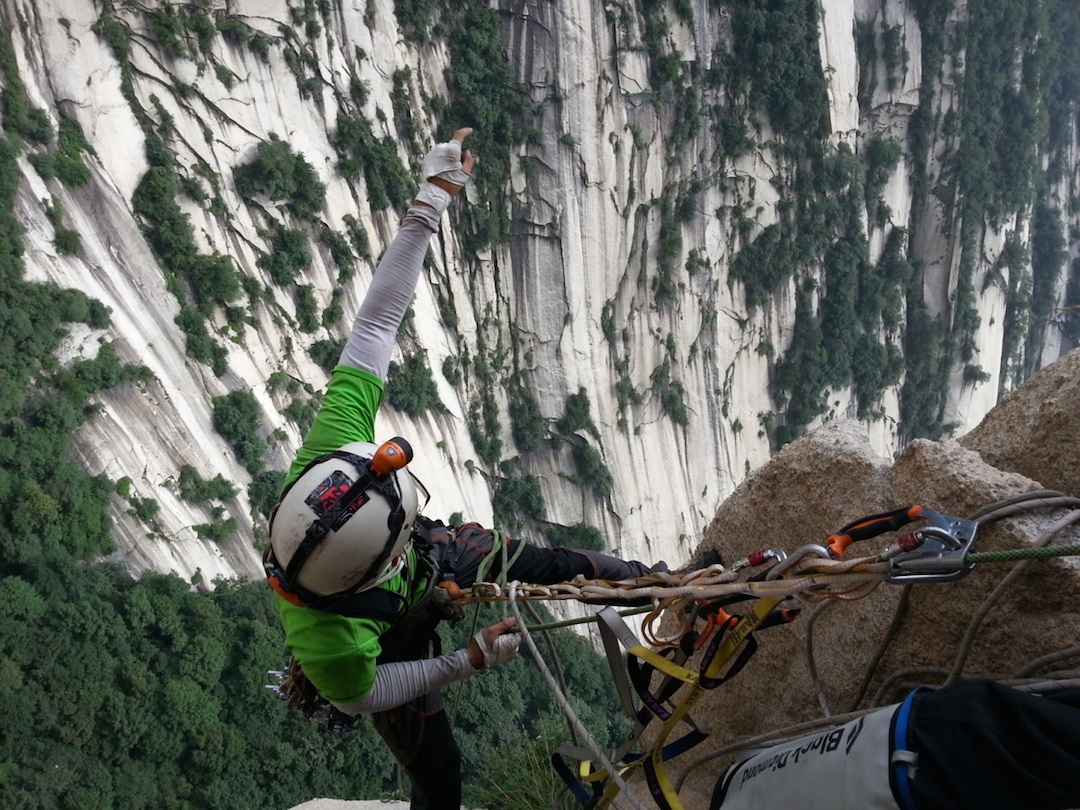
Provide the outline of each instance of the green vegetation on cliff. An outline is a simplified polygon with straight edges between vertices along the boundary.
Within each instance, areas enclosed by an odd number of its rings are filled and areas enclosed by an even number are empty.
[[[966,384],[978,384],[990,377],[980,364],[976,340],[981,321],[976,302],[976,272],[987,233],[1012,224],[1017,216],[1032,221],[1031,251],[1033,278],[1029,276],[1014,244],[991,271],[991,278],[1005,278],[1007,333],[1000,369],[1003,383],[1016,384],[1035,369],[1052,299],[1047,280],[1061,273],[1066,260],[1054,235],[1056,214],[1044,197],[1059,170],[1066,130],[1075,126],[1080,80],[1080,59],[1074,46],[1080,23],[1076,4],[1068,0],[1040,0],[1016,5],[984,0],[968,3],[964,24],[956,27],[956,37],[947,37],[944,23],[954,7],[952,0],[918,0],[914,9],[924,37],[920,105],[912,117],[909,133],[913,166],[913,233],[929,215],[960,223],[956,292],[944,317],[928,311],[923,296],[923,271],[917,261],[909,290],[905,351],[909,365],[901,393],[901,415],[904,438],[940,436],[949,427],[943,423],[944,400],[952,370],[961,367]],[[950,65],[960,90],[958,109],[935,118],[934,82]],[[946,148],[941,172],[935,177],[929,160],[932,147],[943,143]],[[931,345],[930,334],[940,335],[941,345]],[[1026,325],[1026,340],[1018,340],[1018,331]],[[1050,171],[1041,170],[1043,160],[1049,161]]]

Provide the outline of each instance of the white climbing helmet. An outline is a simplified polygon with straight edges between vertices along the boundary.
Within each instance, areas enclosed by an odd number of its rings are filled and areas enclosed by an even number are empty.
[[[372,588],[396,575],[404,562],[401,553],[408,541],[420,507],[418,490],[423,488],[404,467],[412,458],[412,449],[404,439],[397,437],[380,445],[369,442],[354,442],[312,461],[287,490],[270,521],[270,544],[265,563],[272,587],[297,596],[300,603],[308,604],[320,597],[343,596]]]

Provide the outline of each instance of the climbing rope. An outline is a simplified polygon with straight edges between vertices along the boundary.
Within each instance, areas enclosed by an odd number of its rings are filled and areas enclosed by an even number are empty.
[[[508,542],[505,534],[498,530],[492,528],[492,548],[480,561],[476,575],[476,580],[483,580],[489,573],[496,560],[500,561],[499,573],[492,584],[502,587],[506,585],[507,572],[524,550],[525,541],[520,541],[512,556],[508,552]],[[455,721],[462,699],[462,691],[456,691],[447,714],[452,726]],[[465,600],[458,598],[439,599],[442,604],[451,606],[463,612]],[[474,609],[468,636],[472,637],[476,630],[479,618],[479,609]],[[549,649],[554,653],[554,647],[549,643]],[[454,533],[456,529],[451,528],[449,532]],[[565,682],[562,689],[565,691]]]
[[[1017,563],[989,594],[972,618],[961,642],[953,669],[943,685],[947,686],[957,682],[972,646],[977,632],[986,616],[1012,583],[1025,572],[1035,558],[1026,558]],[[1046,550],[1051,540],[1066,528],[1080,521],[1080,509],[1074,509],[1052,525],[1034,544],[1032,551]],[[1075,549],[1080,552],[1080,545]]]
[[[554,698],[575,731],[584,741],[589,750],[611,778],[615,785],[637,810],[646,810],[629,789],[621,775],[574,712],[565,693],[565,683],[560,687],[546,664],[521,617],[517,602],[517,582],[512,582],[509,587],[508,600],[511,611],[518,620],[518,625],[522,633],[522,639],[530,651],[541,674],[551,690]]]
[[[1073,545],[1068,546],[1053,546],[1041,548],[1035,548],[1011,549],[987,552],[973,552],[968,555],[968,560],[974,563],[981,563],[1011,562],[1023,560],[1042,560],[1054,558],[1080,555],[1080,547]]]
[[[656,573],[623,581],[577,579],[552,586],[504,581],[508,563],[504,545],[500,582],[480,582],[454,595],[461,603],[507,603],[518,621],[524,639],[575,736],[584,740],[584,746],[562,746],[556,750],[581,760],[579,774],[594,795],[583,799],[577,779],[578,800],[600,810],[621,799],[640,809],[638,798],[627,792],[627,778],[644,770],[652,797],[663,810],[681,810],[678,793],[687,775],[701,764],[739,749],[777,743],[822,727],[845,722],[877,709],[894,688],[908,680],[943,679],[943,685],[976,676],[1034,690],[1079,680],[1073,669],[1035,679],[1028,676],[1047,667],[1080,660],[1080,646],[1068,647],[1035,660],[1013,677],[1003,673],[969,675],[962,672],[981,622],[1007,588],[1033,561],[1080,555],[1080,545],[1049,545],[1052,539],[1080,520],[1080,499],[1040,489],[988,505],[965,522],[916,507],[866,518],[830,537],[828,546],[805,545],[788,556],[774,550],[759,552],[730,566],[714,565],[693,571]],[[823,718],[721,747],[689,765],[675,782],[666,775],[664,760],[688,749],[707,735],[689,715],[702,693],[735,675],[757,647],[753,632],[778,624],[785,605],[813,604],[807,623],[806,652],[813,686],[823,713]],[[647,672],[634,683],[643,707],[635,710],[626,685],[620,687],[621,698],[636,724],[630,741],[615,751],[603,751],[576,717],[565,696],[565,684],[549,671],[530,634],[603,619],[609,623],[642,614],[641,635],[654,650],[644,647],[627,628],[620,638],[632,672]],[[952,667],[920,668],[892,673],[879,687],[869,708],[858,709],[907,608],[912,582],[957,579],[981,563],[1014,563],[1013,569],[993,589],[970,622]],[[865,598],[884,581],[904,585],[892,623],[874,655],[847,714],[832,715],[814,663],[813,628],[819,617],[833,603]],[[1072,509],[1029,547],[983,552],[971,551],[976,528],[1032,509]],[[618,612],[609,607],[593,616],[528,626],[521,619],[520,606],[531,602],[566,600],[599,605],[631,605]],[[844,559],[846,545],[890,531],[922,517],[932,524],[872,556]],[[654,716],[663,722],[648,752],[630,755],[629,748]],[[743,601],[753,602],[748,613],[730,617],[722,607]],[[679,724],[689,724],[693,730],[669,745],[666,741]],[[691,654],[704,650],[699,671],[682,666]],[[650,692],[650,674],[662,675],[660,687]],[[768,564],[766,571],[746,579],[747,570]],[[703,633],[695,628],[702,619],[707,622]]]

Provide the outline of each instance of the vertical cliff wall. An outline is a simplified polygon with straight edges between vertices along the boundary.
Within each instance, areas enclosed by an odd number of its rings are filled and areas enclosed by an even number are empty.
[[[88,469],[122,483],[113,505],[121,554],[131,567],[169,569],[194,578],[256,573],[267,497],[316,406],[327,364],[392,234],[419,160],[434,138],[471,123],[481,163],[467,196],[444,222],[403,335],[378,435],[407,434],[418,449],[417,472],[433,492],[432,516],[464,515],[556,542],[600,543],[619,554],[684,561],[725,496],[782,444],[825,418],[860,418],[877,453],[892,454],[915,436],[965,432],[1008,390],[1077,343],[1075,272],[1076,69],[1062,44],[1078,26],[1072,5],[1049,0],[991,14],[987,2],[791,2],[776,10],[754,2],[471,2],[440,10],[421,3],[206,2],[141,4],[4,0],[14,59],[3,88],[49,119],[52,137],[24,145],[18,198],[30,278],[84,290],[112,309],[107,329],[71,328],[64,359],[95,354],[104,341],[153,377],[105,392],[73,451]],[[237,491],[193,500],[184,469],[236,483]],[[83,161],[88,177],[73,183],[63,161]],[[222,437],[223,411],[242,423]]]

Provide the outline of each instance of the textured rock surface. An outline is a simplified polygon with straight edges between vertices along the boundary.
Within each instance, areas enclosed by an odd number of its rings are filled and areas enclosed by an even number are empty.
[[[974,430],[960,438],[961,445],[977,452],[989,463],[1001,469],[1020,473],[1050,488],[1080,498],[1080,421],[1076,417],[1080,404],[1080,351],[1074,350],[1029,379],[1022,390],[1006,396]]]

